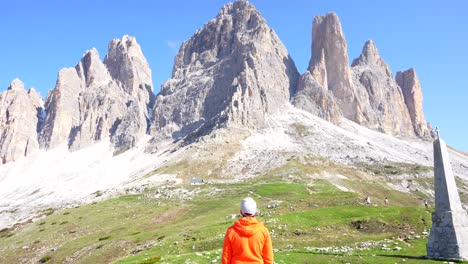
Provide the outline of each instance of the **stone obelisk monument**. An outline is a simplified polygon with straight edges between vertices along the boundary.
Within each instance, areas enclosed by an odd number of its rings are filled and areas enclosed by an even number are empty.
[[[466,212],[462,207],[456,185],[450,162],[446,145],[444,141],[439,136],[439,132],[437,129],[437,139],[433,142],[434,152],[434,178],[435,200],[435,210],[432,214],[432,227],[430,233],[429,240],[426,246],[428,258],[452,260],[468,260],[468,216]]]

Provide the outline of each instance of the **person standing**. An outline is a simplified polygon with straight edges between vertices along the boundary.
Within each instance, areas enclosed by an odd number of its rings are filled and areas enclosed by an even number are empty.
[[[389,204],[388,199],[389,198],[385,197],[384,202],[385,206],[388,206]]]
[[[273,256],[272,240],[268,230],[264,225],[255,218],[257,211],[256,203],[251,197],[247,197],[240,203],[240,212],[242,217],[231,226],[227,230],[224,241],[222,257],[222,264],[260,263],[267,264],[273,264],[274,261]]]
[[[370,196],[367,196],[365,200],[366,201],[366,205],[368,206],[372,205],[371,204]]]

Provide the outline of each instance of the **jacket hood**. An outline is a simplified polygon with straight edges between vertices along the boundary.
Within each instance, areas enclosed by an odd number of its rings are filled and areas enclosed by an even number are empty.
[[[256,219],[252,217],[243,217],[236,222],[234,223],[233,228],[237,231],[239,235],[246,237],[250,237],[262,230],[263,224]]]

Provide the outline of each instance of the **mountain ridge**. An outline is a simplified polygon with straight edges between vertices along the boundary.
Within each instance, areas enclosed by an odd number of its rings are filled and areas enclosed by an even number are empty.
[[[128,35],[110,41],[107,54],[102,62],[97,50],[93,48],[86,52],[74,68],[62,69],[58,74],[56,87],[49,91],[44,108],[45,117],[42,123],[37,122],[38,132],[32,144],[48,150],[66,141],[72,151],[91,145],[101,140],[110,140],[114,145],[116,154],[131,149],[143,135],[150,135],[154,138],[148,149],[154,149],[159,141],[208,134],[215,129],[229,124],[258,128],[263,128],[265,115],[281,111],[281,106],[290,100],[296,106],[336,124],[345,117],[367,127],[398,136],[430,139],[430,129],[426,125],[422,104],[422,92],[414,70],[398,73],[395,81],[388,66],[380,57],[374,43],[370,40],[366,42],[361,55],[349,65],[346,40],[338,16],[334,13],[315,17],[312,26],[312,53],[307,71],[300,76],[291,57],[281,41],[254,6],[246,1],[236,1],[223,6],[217,16],[206,24],[181,46],[173,67],[173,77],[164,83],[156,96],[152,91],[151,70],[136,39]],[[22,155],[17,154],[14,158],[2,156],[3,163],[14,160]]]

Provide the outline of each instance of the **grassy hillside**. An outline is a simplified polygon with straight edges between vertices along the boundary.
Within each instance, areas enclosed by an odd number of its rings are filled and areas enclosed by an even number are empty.
[[[43,218],[32,223],[0,231],[0,263],[206,263],[219,263],[225,230],[236,220],[240,200],[248,195],[255,199],[261,212],[258,217],[269,229],[272,235],[276,263],[393,263],[436,263],[436,261],[420,259],[425,255],[426,232],[430,226],[431,214],[422,205],[421,198],[413,194],[399,192],[392,189],[382,180],[377,177],[363,177],[361,172],[348,168],[339,168],[327,165],[312,165],[291,160],[285,165],[259,177],[236,183],[221,183],[192,186],[186,184],[177,186],[163,186],[145,190],[142,194],[127,195],[96,203],[59,211],[48,210]],[[373,206],[366,206],[363,199],[370,194]],[[391,204],[384,207],[383,200],[387,196]]]

